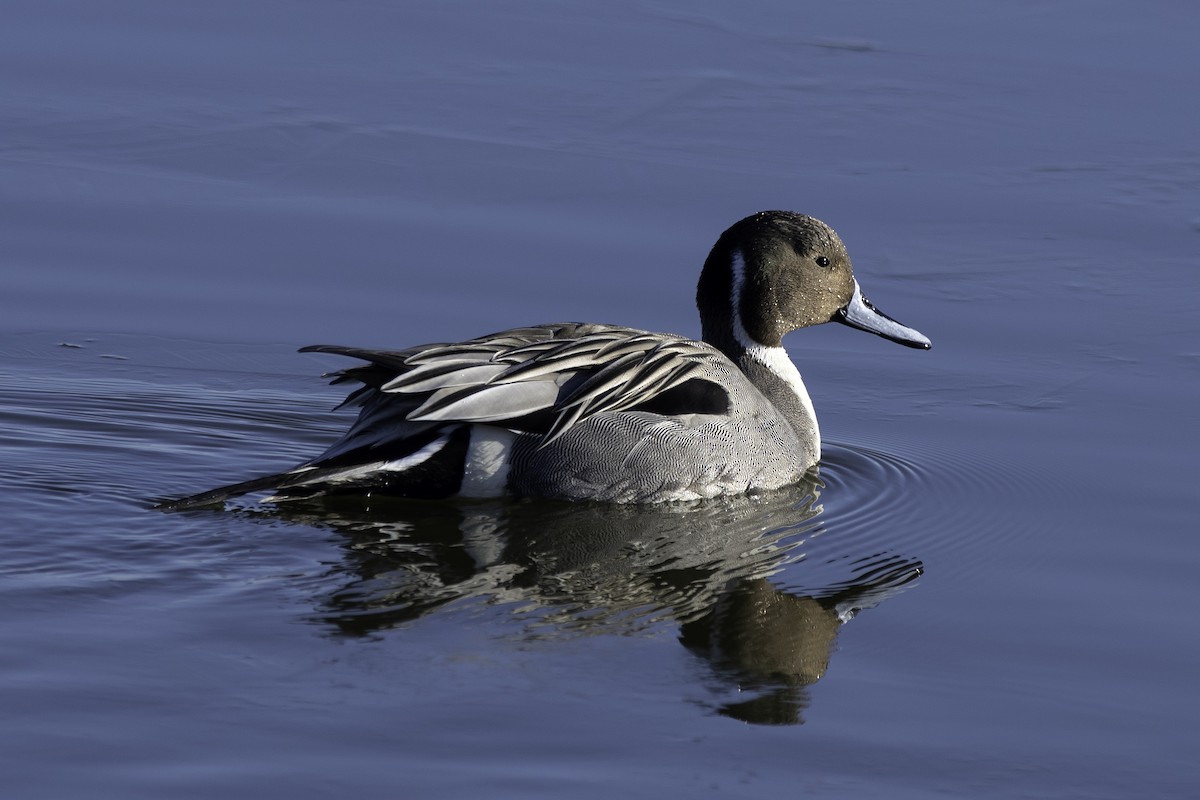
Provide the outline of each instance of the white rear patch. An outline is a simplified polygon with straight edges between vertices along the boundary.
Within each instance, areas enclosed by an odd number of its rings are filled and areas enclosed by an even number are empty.
[[[466,497],[494,497],[506,494],[512,446],[517,434],[510,430],[494,426],[476,424],[471,427],[471,437],[468,447],[462,483],[459,494]]]

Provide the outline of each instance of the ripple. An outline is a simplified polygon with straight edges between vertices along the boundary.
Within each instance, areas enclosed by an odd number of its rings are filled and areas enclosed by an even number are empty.
[[[1030,528],[1014,524],[1014,516],[996,512],[997,507],[1017,508],[1047,502],[1056,492],[1056,481],[1034,465],[1005,463],[989,454],[987,458],[952,447],[953,443],[911,445],[909,441],[894,450],[883,450],[877,441],[870,446],[853,443],[826,443],[821,464],[823,522],[842,549],[860,554],[871,552],[873,546],[887,552],[898,546],[927,562],[953,564],[957,573],[970,573],[1000,541],[1007,546],[1017,545],[1032,533]]]

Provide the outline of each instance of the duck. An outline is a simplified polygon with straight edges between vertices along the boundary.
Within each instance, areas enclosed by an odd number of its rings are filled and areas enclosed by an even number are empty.
[[[220,504],[242,495],[271,491],[264,503],[347,495],[429,498],[514,496],[555,500],[624,503],[664,503],[769,492],[799,482],[821,459],[821,436],[811,397],[781,340],[792,331],[836,321],[911,348],[929,350],[930,339],[879,311],[862,293],[844,243],[830,226],[809,215],[772,209],[740,219],[720,235],[703,264],[695,296],[701,323],[701,339],[600,323],[563,322],[514,328],[459,342],[426,344],[395,351],[320,344],[300,350],[349,357],[360,363],[326,375],[332,383],[356,385],[341,405],[360,409],[347,432],[320,455],[293,468],[160,503],[160,510],[180,510]]]

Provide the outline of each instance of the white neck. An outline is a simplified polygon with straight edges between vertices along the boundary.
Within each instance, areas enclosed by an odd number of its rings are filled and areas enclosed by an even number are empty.
[[[733,336],[745,351],[747,356],[762,365],[781,379],[796,396],[809,419],[816,442],[817,453],[820,453],[820,434],[814,407],[806,387],[798,370],[782,346],[774,347],[764,345],[752,338],[746,329],[741,317],[741,295],[745,279],[745,265],[741,249],[733,251],[731,265],[731,292]]]

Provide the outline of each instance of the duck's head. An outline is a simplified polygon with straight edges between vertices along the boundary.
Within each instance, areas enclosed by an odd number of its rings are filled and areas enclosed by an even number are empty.
[[[835,320],[910,347],[930,349],[929,338],[881,313],[864,297],[853,274],[851,261],[842,240],[831,227],[812,217],[787,211],[763,211],[741,220],[725,231],[715,244],[702,271],[697,294],[705,340],[727,351],[736,344],[744,349],[752,346],[779,347],[783,336],[800,328]]]

